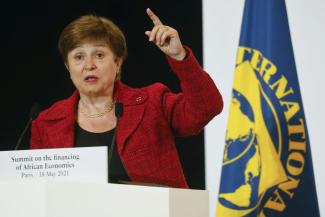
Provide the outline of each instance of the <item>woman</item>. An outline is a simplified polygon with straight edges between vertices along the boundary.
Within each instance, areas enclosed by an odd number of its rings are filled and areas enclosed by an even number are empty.
[[[201,68],[190,49],[183,46],[176,30],[161,23],[160,19],[148,8],[147,13],[154,25],[153,30],[145,32],[150,42],[155,43],[160,50],[165,54],[168,62],[181,81],[182,92],[177,94],[171,93],[168,88],[159,83],[146,87],[138,89],[131,88],[119,81],[122,65],[127,53],[124,35],[116,25],[106,18],[93,16],[84,16],[70,23],[62,32],[59,41],[59,49],[76,90],[71,97],[56,103],[48,109],[42,112],[33,123],[32,128],[31,148],[53,148],[107,145],[113,147],[110,144],[118,120],[118,125],[116,140],[111,168],[114,181],[120,180],[147,183],[153,183],[175,187],[188,188],[176,149],[174,140],[175,136],[186,136],[198,134],[209,121],[222,110],[223,104],[220,93],[207,73]],[[119,121],[115,116],[116,103],[123,104],[124,111]]]

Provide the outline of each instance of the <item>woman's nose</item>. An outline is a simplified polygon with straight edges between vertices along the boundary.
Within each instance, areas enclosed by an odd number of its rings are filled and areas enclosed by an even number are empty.
[[[87,57],[89,58],[86,58],[85,65],[85,69],[89,71],[90,70],[96,69],[96,67],[95,63],[91,57]]]

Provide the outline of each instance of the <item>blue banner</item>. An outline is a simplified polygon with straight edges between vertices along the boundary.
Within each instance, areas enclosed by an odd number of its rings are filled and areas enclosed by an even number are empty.
[[[294,58],[285,3],[285,0],[246,0],[245,5],[239,46],[237,56],[232,93],[223,160],[223,164],[217,208],[217,217],[239,217],[243,216],[274,217],[320,217],[319,212],[313,170],[310,146]]]

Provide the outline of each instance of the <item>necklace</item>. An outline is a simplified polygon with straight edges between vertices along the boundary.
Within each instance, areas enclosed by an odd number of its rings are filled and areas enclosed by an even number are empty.
[[[81,108],[80,104],[81,104],[79,100],[79,109],[80,113],[87,117],[88,118],[99,118],[103,116],[107,113],[110,112],[113,108],[115,104],[115,100],[112,101],[112,102],[105,105],[104,110],[103,112],[96,113],[92,114],[88,112],[87,112]]]

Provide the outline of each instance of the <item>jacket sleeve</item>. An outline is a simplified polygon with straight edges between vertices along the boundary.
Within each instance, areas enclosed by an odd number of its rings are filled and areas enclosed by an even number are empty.
[[[182,92],[178,94],[170,93],[172,92],[166,90],[162,95],[163,111],[176,136],[186,136],[198,134],[210,120],[222,111],[223,107],[223,103],[222,96],[211,78],[202,68],[194,56],[191,50],[186,46],[187,55],[186,59],[179,61],[173,59],[169,57],[166,58],[172,69],[176,74],[180,80]]]

